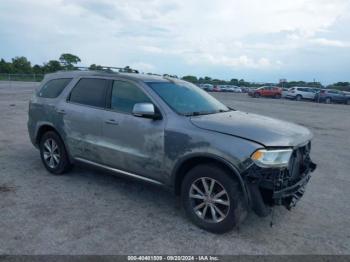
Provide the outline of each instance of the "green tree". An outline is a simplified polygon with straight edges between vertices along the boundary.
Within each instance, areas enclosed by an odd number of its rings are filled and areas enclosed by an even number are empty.
[[[3,59],[1,59],[0,62],[0,73],[8,73],[6,74],[12,73],[12,64],[8,62],[7,62]]]
[[[63,69],[63,68],[60,63],[59,61],[55,60],[50,60],[48,63],[44,64],[43,70],[45,73],[49,73],[58,71]]]
[[[210,77],[206,76],[204,78],[204,82],[206,83],[210,83],[208,84],[212,83],[212,79]]]
[[[32,72],[35,74],[43,74],[44,70],[45,69],[41,66],[36,64],[36,66],[35,64],[32,68]]]
[[[102,66],[94,64],[92,64],[89,66],[89,70],[101,70],[104,68]]]
[[[31,63],[26,59],[28,58],[21,56],[23,57],[18,57],[12,58],[12,63],[13,73],[31,73]]]
[[[198,81],[198,80],[196,76],[188,75],[181,78],[184,80],[192,83],[197,83]]]
[[[65,69],[69,70],[73,70],[75,65],[80,62],[81,62],[81,59],[77,56],[72,54],[66,53],[65,53],[60,56],[59,60]]]
[[[239,84],[239,83],[238,79],[231,79],[229,83],[232,85],[238,86]]]

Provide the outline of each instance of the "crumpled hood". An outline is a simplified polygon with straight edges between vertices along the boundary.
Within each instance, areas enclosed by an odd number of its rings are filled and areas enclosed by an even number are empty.
[[[294,147],[303,144],[312,139],[312,133],[306,128],[299,125],[284,121],[279,120],[272,118],[255,114],[236,111],[229,111],[229,112],[191,117],[191,122],[196,126],[203,129],[214,131],[231,135],[254,141],[267,147]]]

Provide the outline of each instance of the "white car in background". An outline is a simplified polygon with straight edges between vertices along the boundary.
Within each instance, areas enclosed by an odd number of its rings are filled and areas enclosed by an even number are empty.
[[[232,87],[234,88],[234,92],[237,93],[242,93],[242,89],[240,87],[236,86]]]
[[[236,86],[229,85],[227,86],[226,87],[228,91],[228,92],[241,93],[242,93],[242,89],[240,87]]]
[[[281,97],[284,98],[286,98],[288,93],[289,88],[282,88],[282,93]]]
[[[312,100],[314,100],[316,92],[317,92],[315,89],[307,87],[293,87],[289,89],[286,95],[286,98],[293,99],[300,101],[303,99]]]

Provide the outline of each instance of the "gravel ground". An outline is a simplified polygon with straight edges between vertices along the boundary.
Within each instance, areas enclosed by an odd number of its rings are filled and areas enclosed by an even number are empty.
[[[54,176],[45,171],[41,163],[38,152],[30,143],[26,128],[28,101],[33,91],[34,83],[0,83],[0,254],[198,254],[350,254],[350,204],[350,179],[349,174],[350,144],[349,134],[350,126],[350,106],[342,105],[330,105],[261,98],[257,99],[251,98],[244,94],[214,94],[224,103],[240,110],[257,113],[295,122],[311,129],[314,133],[312,158],[318,165],[304,196],[292,213],[283,208],[275,208],[274,227],[269,227],[270,217],[262,219],[251,213],[240,228],[223,235],[215,235],[197,228],[188,221],[179,207],[178,201],[168,192],[158,187],[110,175],[97,170],[77,166],[66,176]]]

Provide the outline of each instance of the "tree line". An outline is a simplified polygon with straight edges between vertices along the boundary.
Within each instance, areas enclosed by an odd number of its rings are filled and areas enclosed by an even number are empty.
[[[0,63],[0,74],[36,74],[40,75],[54,72],[62,70],[74,70],[79,69],[75,66],[82,60],[78,56],[68,53],[64,53],[56,60],[51,60],[41,65],[37,64],[33,65],[25,56],[14,57],[8,62],[1,58]],[[202,84],[225,85],[233,85],[243,87],[257,87],[265,85],[276,85],[273,83],[254,83],[246,81],[243,79],[239,79],[233,78],[229,81],[212,78],[207,76],[203,77],[198,77],[191,75],[182,76],[182,79],[193,83],[197,85]],[[277,85],[285,88],[296,86],[315,87],[319,88],[323,87],[321,83],[317,82],[293,81],[280,83]],[[350,91],[350,82],[339,82],[328,86],[328,88],[332,88],[346,91]],[[94,70],[103,70],[102,66],[94,64],[90,64],[89,69]],[[134,72],[136,71],[127,66],[122,70],[125,72]],[[164,76],[170,76],[172,75],[164,74]]]
[[[60,56],[58,60],[51,60],[41,65],[36,64],[32,66],[31,62],[27,58],[23,56],[12,58],[10,62],[5,61],[3,58],[0,61],[0,73],[11,74],[43,74],[50,73],[62,70],[71,70],[75,69],[75,65],[82,61],[78,56],[71,54],[65,53]]]

